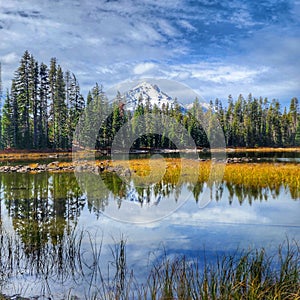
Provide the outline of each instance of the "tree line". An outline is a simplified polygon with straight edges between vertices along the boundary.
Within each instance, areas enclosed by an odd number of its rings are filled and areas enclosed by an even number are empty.
[[[140,137],[132,141],[132,148],[172,148],[186,144],[185,131],[189,134],[198,147],[209,147],[211,139],[215,137],[217,131],[224,133],[226,145],[230,147],[257,147],[264,146],[277,147],[300,146],[300,121],[299,102],[296,97],[292,98],[288,108],[282,108],[279,101],[275,99],[270,101],[266,98],[255,98],[250,93],[246,99],[241,94],[235,101],[230,95],[226,106],[218,99],[211,101],[208,107],[204,107],[196,97],[190,109],[185,109],[175,100],[174,104],[164,105],[160,108],[152,105],[149,99],[143,100],[141,96],[134,111],[126,110],[125,102],[120,93],[116,95],[115,101],[110,102],[103,91],[102,86],[97,84],[90,90],[86,98],[82,96],[77,78],[74,74],[69,71],[64,72],[54,57],[50,61],[50,67],[43,63],[39,64],[29,52],[26,50],[20,61],[20,65],[14,75],[10,89],[6,93],[0,118],[0,145],[2,149],[10,148],[19,149],[70,149],[73,143],[82,147],[90,147],[98,149],[111,147],[119,130],[123,130],[121,144],[126,145],[132,136]],[[2,85],[0,76],[0,98],[2,98]],[[137,121],[143,116],[143,122]],[[176,126],[177,122],[183,126]]]
[[[61,67],[53,57],[50,62],[50,67],[43,63],[39,64],[29,52],[26,50],[20,61],[20,65],[16,71],[12,80],[11,88],[6,93],[2,109],[1,120],[1,148],[29,149],[44,149],[48,148],[59,149],[66,149],[72,146],[72,135],[80,115],[84,109],[85,105],[85,101],[80,92],[80,87],[75,75],[68,71],[64,72]]]
[[[209,106],[204,107],[197,97],[187,111],[175,100],[173,105],[164,105],[160,108],[156,105],[152,105],[149,99],[144,100],[141,96],[134,111],[124,109],[124,100],[119,92],[112,105],[97,84],[88,95],[88,106],[78,126],[79,131],[74,138],[79,141],[83,147],[95,147],[99,149],[113,146],[116,135],[121,129],[121,139],[118,140],[119,146],[126,147],[129,141],[133,149],[146,148],[169,148],[184,147],[187,141],[186,133],[191,136],[197,147],[209,147],[213,139],[225,139],[226,146],[231,147],[289,147],[300,146],[300,121],[299,102],[297,98],[293,97],[290,102],[289,108],[282,109],[278,100],[270,100],[261,97],[257,98],[249,94],[246,100],[241,94],[235,102],[231,96],[228,97],[228,103],[225,107],[220,100],[210,101]],[[99,115],[104,116],[103,121],[99,119]],[[140,138],[132,140],[133,136]]]

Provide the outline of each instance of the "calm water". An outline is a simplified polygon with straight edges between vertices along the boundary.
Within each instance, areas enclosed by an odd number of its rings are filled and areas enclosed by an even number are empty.
[[[228,158],[232,158],[236,157],[241,158],[243,157],[253,159],[258,159],[262,161],[283,162],[300,162],[300,152],[275,152],[269,151],[271,152],[229,152],[226,154]],[[0,159],[0,166],[11,165],[26,165],[36,161],[36,157],[30,160],[16,159],[11,157],[8,159]],[[47,164],[55,161],[65,162],[69,162],[73,159],[71,155],[67,156],[63,155],[59,156],[55,156],[50,154],[48,158],[41,158],[37,161],[42,164]],[[152,154],[146,153],[139,154],[129,154],[130,159],[142,158],[150,158]],[[163,156],[173,158],[180,158],[180,153],[164,153]],[[210,159],[212,154],[208,153],[199,152],[199,158],[204,159]],[[128,155],[119,154],[115,156],[115,159],[128,159]],[[101,156],[96,155],[96,159],[104,159],[102,160],[110,159],[110,156]]]
[[[93,264],[101,247],[100,263],[102,276],[107,279],[115,271],[113,251],[122,237],[126,239],[128,269],[132,269],[141,284],[153,264],[165,256],[185,255],[189,258],[213,260],[220,254],[234,252],[238,249],[257,248],[263,247],[272,254],[285,239],[300,241],[300,199],[292,197],[288,187],[274,189],[255,187],[251,189],[226,183],[211,185],[205,182],[199,183],[188,182],[178,185],[167,182],[159,182],[148,186],[136,185],[129,179],[123,182],[118,176],[111,174],[101,176],[87,173],[76,178],[75,173],[39,174],[0,174],[1,227],[0,252],[1,267],[0,274],[0,293],[12,296],[18,294],[28,297],[41,296],[64,299],[72,295],[88,298],[101,282],[99,274],[93,268]],[[204,198],[206,206],[200,205]]]

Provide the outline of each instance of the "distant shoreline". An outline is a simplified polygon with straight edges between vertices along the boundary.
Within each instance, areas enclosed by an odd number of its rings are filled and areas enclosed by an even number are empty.
[[[71,158],[73,153],[71,150],[49,150],[51,149],[43,150],[35,150],[37,149],[29,150],[24,150],[10,149],[0,151],[0,160],[15,159],[13,160],[22,159],[35,159],[42,158],[40,159],[51,158]],[[300,152],[300,147],[286,147],[288,148],[280,147],[273,148],[271,147],[263,147],[253,148],[239,147],[235,148],[230,147],[226,148],[226,153],[255,152],[261,153],[268,152]],[[187,149],[184,151],[176,149],[147,149],[143,148],[145,149],[134,150],[129,153],[132,154],[137,154],[160,153],[162,154],[167,153],[172,153],[189,152],[194,151]],[[201,153],[218,152],[223,152],[223,149],[198,148],[197,152]],[[102,149],[98,150],[82,150],[76,151],[77,154],[90,152],[91,153],[104,154],[104,152],[107,152],[107,149]]]

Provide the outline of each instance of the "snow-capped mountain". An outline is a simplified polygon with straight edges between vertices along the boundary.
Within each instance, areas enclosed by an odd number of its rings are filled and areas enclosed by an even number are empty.
[[[171,108],[174,104],[174,100],[168,95],[162,91],[160,89],[157,85],[153,85],[149,83],[145,82],[142,82],[142,83],[138,85],[129,91],[124,94],[124,98],[126,106],[125,105],[126,109],[133,110],[137,107],[139,99],[142,98],[142,101],[145,106],[147,102],[149,99],[150,105],[152,108],[155,104],[160,108],[162,108],[163,104],[167,105],[168,103]]]
[[[142,82],[130,90],[126,92],[122,95],[122,101],[125,105],[126,110],[134,111],[136,109],[140,98],[144,106],[149,102],[151,109],[156,105],[161,109],[163,105],[167,105],[171,108],[174,107],[175,100],[170,96],[161,90],[157,85],[146,82]],[[184,105],[178,102],[181,112],[185,113],[193,107],[193,103],[191,103]],[[201,102],[201,106],[205,112],[209,107],[208,103]]]

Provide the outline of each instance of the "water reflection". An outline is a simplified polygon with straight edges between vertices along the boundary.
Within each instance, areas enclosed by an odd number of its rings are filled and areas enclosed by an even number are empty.
[[[168,255],[184,253],[196,257],[205,241],[207,252],[213,256],[215,252],[226,251],[226,247],[233,251],[244,237],[248,242],[252,240],[262,246],[274,240],[281,242],[287,231],[299,238],[299,189],[297,184],[291,184],[292,180],[287,180],[280,184],[266,184],[262,181],[248,182],[244,178],[242,182],[231,182],[227,179],[220,183],[207,183],[204,178],[195,183],[189,182],[188,178],[180,181],[173,177],[164,176],[162,180],[144,186],[130,179],[125,181],[114,173],[101,173],[101,175],[86,173],[81,179],[91,183],[86,190],[82,190],[73,173],[45,173],[35,174],[11,173],[0,175],[0,294],[7,291],[27,289],[37,289],[37,278],[39,283],[37,294],[43,294],[46,290],[57,291],[58,285],[62,290],[59,295],[67,295],[73,288],[77,291],[86,287],[83,297],[90,297],[93,290],[91,286],[95,289],[107,274],[101,268],[114,259],[102,247],[102,237],[97,230],[105,230],[109,223],[111,234],[126,231],[131,238],[129,246],[131,263],[138,267],[138,279],[148,265],[148,255],[157,249],[157,244],[164,240],[168,249]],[[139,227],[122,224],[112,228],[116,224],[104,217],[104,213],[112,208],[122,214],[131,214],[133,209],[147,211],[152,208],[163,209],[166,199],[175,203],[188,194],[192,196],[182,209],[178,210],[165,221]],[[209,190],[209,195],[212,201],[206,209],[199,209],[197,203],[205,190]],[[83,234],[78,227],[88,226],[96,232]],[[116,263],[109,266],[114,279],[116,270]],[[101,248],[103,263],[98,261],[94,269]],[[254,224],[270,226],[253,229]],[[99,194],[99,187],[103,183],[107,189],[100,189],[103,193]],[[107,291],[112,287],[106,285]],[[12,231],[8,230],[10,223]]]
[[[163,207],[164,200],[170,198],[176,203],[189,192],[192,196],[193,200],[198,202],[205,189],[209,189],[209,194],[212,201],[218,201],[223,198],[224,190],[228,195],[228,203],[231,204],[236,198],[240,204],[251,204],[255,201],[266,201],[270,198],[277,198],[282,191],[286,196],[289,192],[291,199],[299,200],[299,185],[277,184],[267,185],[256,182],[252,184],[234,183],[227,180],[220,183],[209,184],[204,180],[192,183],[187,180],[179,181],[164,175],[162,180],[144,186],[137,184],[132,180],[126,182],[115,173],[103,173],[99,175],[90,173],[86,173],[80,180],[84,180],[90,183],[85,190],[81,190],[74,173],[44,173],[36,174],[10,173],[0,175],[1,198],[12,221],[15,231],[23,237],[24,244],[28,246],[28,251],[34,250],[36,241],[44,245],[49,239],[56,244],[63,232],[76,224],[83,208],[86,204],[89,211],[98,217],[113,204],[121,211],[123,206],[129,203],[134,204],[136,208]],[[105,188],[100,187],[105,184]]]
[[[49,242],[55,245],[60,245],[65,231],[69,231],[76,223],[85,204],[85,200],[82,193],[79,188],[74,175],[65,173],[49,175],[48,173],[42,173],[37,175],[10,173],[10,174],[0,174],[1,195],[1,199],[4,199],[4,203],[8,214],[12,221],[13,228],[21,238],[27,253],[30,252],[38,251]]]
[[[269,186],[235,184],[227,181],[221,183],[208,185],[204,180],[196,183],[169,181],[164,177],[161,181],[143,186],[135,186],[134,181],[126,182],[114,173],[107,173],[101,174],[101,180],[97,174],[87,173],[81,178],[89,182],[88,189],[82,191],[73,173],[48,173],[32,174],[10,173],[0,175],[1,199],[5,206],[8,215],[11,219],[14,230],[20,237],[27,252],[33,252],[46,246],[49,242],[54,245],[60,245],[64,234],[75,227],[85,206],[87,206],[88,211],[98,218],[106,211],[116,211],[120,214],[131,215],[134,210],[141,214],[142,209],[148,213],[154,206],[157,211],[162,210],[172,202],[176,204],[188,195],[192,195],[193,200],[197,203],[205,189],[209,189],[209,194],[212,201],[217,202],[227,199],[229,206],[236,200],[241,205],[251,205],[255,202],[264,202],[273,198],[279,197],[280,193],[286,195],[290,192],[291,199],[299,200],[299,189],[282,184]],[[99,188],[100,184],[105,185],[105,189]]]

